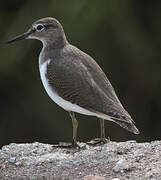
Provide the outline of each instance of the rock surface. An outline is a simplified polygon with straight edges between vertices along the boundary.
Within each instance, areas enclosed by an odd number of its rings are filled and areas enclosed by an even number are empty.
[[[53,145],[39,143],[37,142],[29,144],[17,144],[13,143],[9,145],[4,146],[0,151],[0,179],[8,180],[13,179],[24,179],[63,180],[99,180],[108,179],[106,180],[119,179],[121,180],[132,179],[142,180],[147,179],[161,179],[161,141],[155,141],[148,143],[137,143],[134,141],[128,141],[126,142],[110,142],[106,144],[98,146],[90,146],[84,143],[80,143],[81,149],[72,149],[58,148],[51,146]]]

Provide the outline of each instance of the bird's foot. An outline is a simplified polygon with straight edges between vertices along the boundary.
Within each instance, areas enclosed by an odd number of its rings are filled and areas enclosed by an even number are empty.
[[[73,148],[80,149],[81,148],[76,141],[73,140],[72,144]]]
[[[104,138],[96,138],[88,142],[87,143],[87,144],[92,146],[105,144],[110,142],[110,141],[109,137],[108,139]]]
[[[59,142],[59,144],[56,144],[52,146],[55,148],[62,148],[71,149],[72,148],[76,149],[80,149],[80,145],[79,147],[78,143],[74,143],[73,141],[73,143]]]

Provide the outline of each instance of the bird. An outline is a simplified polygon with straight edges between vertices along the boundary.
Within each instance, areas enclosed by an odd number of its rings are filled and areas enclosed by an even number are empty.
[[[58,20],[52,17],[46,17],[38,20],[34,22],[26,32],[7,41],[7,43],[12,43],[19,40],[26,39],[36,39],[42,42],[43,46],[39,56],[39,68],[41,80],[44,87],[49,97],[58,105],[65,110],[68,111],[71,118],[72,119],[73,131],[72,147],[79,147],[77,140],[77,136],[78,122],[76,118],[75,113],[91,116],[97,117],[100,123],[100,135],[99,142],[106,143],[107,141],[105,134],[105,126],[104,124],[105,120],[111,121],[119,125],[129,131],[135,134],[139,134],[140,133],[134,124],[134,121],[129,114],[125,109],[118,98],[112,85],[103,71],[96,61],[92,57],[71,44],[67,40],[64,30],[62,26]]]

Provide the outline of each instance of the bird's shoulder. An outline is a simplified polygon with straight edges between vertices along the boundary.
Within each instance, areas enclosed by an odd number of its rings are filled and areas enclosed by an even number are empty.
[[[106,102],[112,103],[114,102],[120,104],[121,104],[117,97],[113,88],[110,82],[103,71],[93,58],[76,47],[70,44],[63,48],[53,56],[48,66],[48,72],[49,76],[51,73],[50,79],[54,77],[55,78],[54,80],[58,79],[60,85],[60,81],[68,88],[70,89],[70,83],[73,90],[74,89],[79,90],[77,88],[81,85],[88,88],[87,92],[89,89],[91,93],[93,90],[93,96],[96,95],[103,98],[107,100]],[[65,78],[63,77],[68,77],[69,78]],[[92,93],[89,95],[92,96]]]
[[[113,87],[110,82],[106,75],[102,69],[98,64],[92,57],[76,47],[72,45],[68,45],[64,50],[64,52],[66,55],[64,60],[70,61],[70,64],[76,66],[78,66],[78,69],[82,69],[88,72],[88,74],[93,80],[97,85],[97,86],[101,88],[101,89],[107,96],[109,98],[114,101],[119,103],[120,105],[120,102],[117,97]]]

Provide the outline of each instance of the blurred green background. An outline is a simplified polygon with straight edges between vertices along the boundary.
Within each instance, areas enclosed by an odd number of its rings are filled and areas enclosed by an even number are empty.
[[[7,40],[26,31],[34,21],[40,18],[51,16],[57,18],[63,26],[66,33],[67,38],[71,43],[92,56],[102,68],[107,75],[114,87],[119,98],[124,106],[134,119],[141,134],[137,136],[130,133],[113,123],[106,121],[106,136],[109,136],[111,140],[120,141],[135,139],[139,142],[161,139],[161,120],[160,116],[161,110],[161,1],[140,0],[100,0],[45,0],[6,0],[1,2],[0,11],[0,73],[0,146],[13,142],[30,142],[37,141],[47,143],[57,143],[60,141],[65,141],[70,142],[72,137],[72,126],[70,118],[66,112],[55,104],[48,96],[45,91],[40,80],[38,65],[38,59],[39,53],[42,47],[41,43],[35,40],[26,40],[17,42],[13,44],[3,44]],[[80,141],[86,141],[99,136],[99,121],[94,117],[90,117],[77,114],[79,125],[78,135]]]

